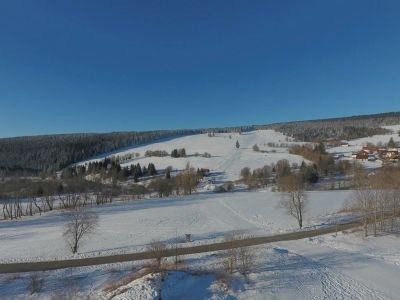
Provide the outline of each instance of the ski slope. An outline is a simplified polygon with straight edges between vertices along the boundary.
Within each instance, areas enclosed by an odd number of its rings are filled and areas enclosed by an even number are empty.
[[[240,176],[240,171],[244,166],[253,169],[273,164],[282,159],[286,159],[292,164],[300,164],[305,159],[300,156],[289,154],[287,147],[269,147],[267,143],[284,144],[300,144],[298,143],[290,142],[291,138],[273,130],[258,130],[256,131],[241,133],[217,133],[214,137],[210,137],[206,134],[192,135],[164,141],[158,142],[143,146],[137,147],[108,155],[108,157],[112,157],[123,156],[130,153],[139,153],[140,157],[131,160],[121,165],[126,166],[139,163],[143,166],[147,166],[150,162],[154,163],[157,169],[164,169],[170,165],[176,170],[183,170],[188,162],[195,168],[206,168],[221,175],[217,178],[222,181],[231,180],[237,180]],[[159,157],[145,157],[146,150],[165,150],[170,154],[172,149],[185,148],[187,156],[183,158]],[[203,154],[205,152],[211,153],[211,158],[206,158],[198,156],[194,156],[195,153]],[[259,146],[260,150],[268,151],[268,153],[256,152],[251,148],[256,144]],[[102,158],[97,158],[79,163],[79,165],[84,165],[92,161],[97,161]],[[240,145],[239,150],[235,146],[237,140]]]

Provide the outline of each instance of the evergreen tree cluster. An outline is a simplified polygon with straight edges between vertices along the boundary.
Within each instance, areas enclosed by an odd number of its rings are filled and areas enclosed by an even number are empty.
[[[145,166],[142,168],[140,164],[133,164],[128,167],[123,167],[115,160],[108,158],[101,161],[90,162],[87,167],[83,166],[78,166],[68,167],[63,170],[62,174],[62,178],[66,179],[67,178],[80,177],[82,178],[87,175],[92,174],[100,174],[102,178],[111,178],[117,180],[125,180],[131,177],[137,182],[140,177],[147,176],[153,176],[157,174],[157,171],[153,163],[149,163],[147,167]]]
[[[300,167],[300,173],[302,177],[304,182],[311,183],[317,183],[319,179],[318,169],[316,164],[307,164],[303,161]]]
[[[171,155],[171,157],[176,158],[182,157],[186,157],[186,152],[185,148],[180,148],[182,149],[176,149],[172,150]]]

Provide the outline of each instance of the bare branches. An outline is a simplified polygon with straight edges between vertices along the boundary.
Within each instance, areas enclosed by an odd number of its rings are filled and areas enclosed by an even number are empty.
[[[67,243],[71,249],[72,253],[76,253],[80,244],[81,240],[86,236],[94,232],[98,224],[98,216],[94,213],[89,211],[84,207],[77,207],[66,212],[65,212],[64,216],[67,222],[65,228],[63,235]]]
[[[354,171],[353,182],[355,189],[353,193],[352,204],[352,209],[360,213],[363,223],[365,236],[368,236],[368,223],[372,223],[373,233],[376,237],[378,230],[385,231],[389,227],[386,217],[389,214],[393,215],[390,221],[390,230],[394,230],[394,221],[397,216],[398,218],[398,208],[400,205],[400,169],[393,167],[383,167],[374,174],[368,175],[362,167],[356,166]]]
[[[240,241],[245,237],[241,236],[229,235],[225,237],[226,242],[230,242],[230,246],[225,252],[225,258],[223,261],[223,267],[226,273],[232,274],[236,271],[245,276],[249,274],[255,263],[255,255],[251,248],[242,246],[240,248]]]
[[[304,227],[303,226],[303,218],[307,208],[308,203],[304,189],[304,183],[300,175],[296,174],[292,174],[280,178],[278,182],[280,188],[283,193],[282,195],[281,204],[286,210],[287,214],[294,217],[297,221],[300,228]]]
[[[246,276],[249,274],[255,263],[255,256],[253,251],[248,247],[240,247],[238,250],[238,267],[239,271],[242,275]]]
[[[23,216],[23,211],[21,202],[22,201],[18,198],[14,199],[10,199],[6,201],[4,201],[2,206],[3,213],[3,217],[5,220],[10,219],[10,220],[20,218]]]
[[[162,268],[163,259],[164,259],[167,248],[166,244],[160,241],[158,241],[154,240],[148,247],[148,250],[154,258],[157,271],[160,271]]]

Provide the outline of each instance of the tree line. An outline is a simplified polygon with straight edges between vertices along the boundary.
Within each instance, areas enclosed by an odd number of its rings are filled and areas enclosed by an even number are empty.
[[[273,124],[266,126],[260,126],[269,129],[274,129],[284,134],[301,141],[311,142],[322,141],[332,139],[348,140],[382,134],[390,133],[390,130],[382,128],[382,126],[395,125],[400,123],[400,112],[391,112],[379,114],[354,116],[350,117],[325,119],[304,121],[290,122]]]
[[[118,180],[125,180],[131,177],[133,178],[135,182],[138,182],[139,178],[145,176],[153,176],[157,174],[156,166],[152,163],[149,163],[147,167],[145,166],[141,167],[139,163],[128,166],[122,167],[118,161],[110,158],[106,158],[106,159],[99,161],[90,162],[87,166],[84,165],[72,166],[65,168],[62,173],[62,178],[66,178],[79,177],[83,178],[88,175],[97,175],[101,179],[111,178],[114,183]]]
[[[184,170],[175,176],[173,178],[170,173],[171,169],[169,168],[166,169],[165,177],[152,180],[148,187],[151,190],[157,193],[159,197],[167,197],[173,195],[189,195],[193,193],[196,189],[199,182],[204,176],[203,170],[198,169],[196,170],[188,164],[187,164]]]
[[[356,163],[355,167],[353,180],[354,190],[352,200],[345,206],[346,210],[354,211],[360,214],[364,229],[364,235],[368,236],[371,230],[374,236],[381,232],[393,232],[399,229],[396,220],[400,212],[400,170],[399,166],[385,166],[378,170],[372,174],[368,174],[364,168],[360,165]]]
[[[74,163],[94,157],[101,154],[111,152],[121,148],[153,142],[160,139],[176,137],[185,135],[202,133],[204,130],[171,130],[140,132],[120,132],[101,134],[73,134],[7,138],[0,139],[0,176],[26,176],[37,175],[41,172],[45,172],[49,174],[62,169]]]
[[[26,216],[32,216],[36,214],[41,214],[54,209],[68,209],[72,207],[83,206],[99,205],[112,202],[114,197],[125,195],[132,197],[140,198],[149,193],[148,189],[142,185],[132,184],[128,186],[121,186],[113,184],[105,184],[98,182],[88,181],[81,177],[70,177],[72,178],[38,180],[26,179],[14,179],[8,180],[0,184],[0,205],[3,219],[17,219]]]

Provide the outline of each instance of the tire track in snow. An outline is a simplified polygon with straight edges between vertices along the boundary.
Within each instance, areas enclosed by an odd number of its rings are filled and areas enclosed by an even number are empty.
[[[304,266],[301,270],[308,270],[308,272],[301,271],[303,272],[295,277],[298,285],[297,289],[300,295],[306,299],[333,299],[337,300],[342,299],[369,300],[370,299],[385,300],[392,299],[383,292],[373,289],[353,278],[325,265],[307,257],[288,250],[288,255],[290,254],[294,256],[300,266]],[[320,289],[314,285],[310,285],[310,282],[320,282]]]
[[[265,227],[265,225],[259,222],[257,222],[244,216],[238,211],[225,202],[224,199],[218,199],[218,203],[225,208],[231,212],[236,216],[242,220],[260,229],[264,229]]]

